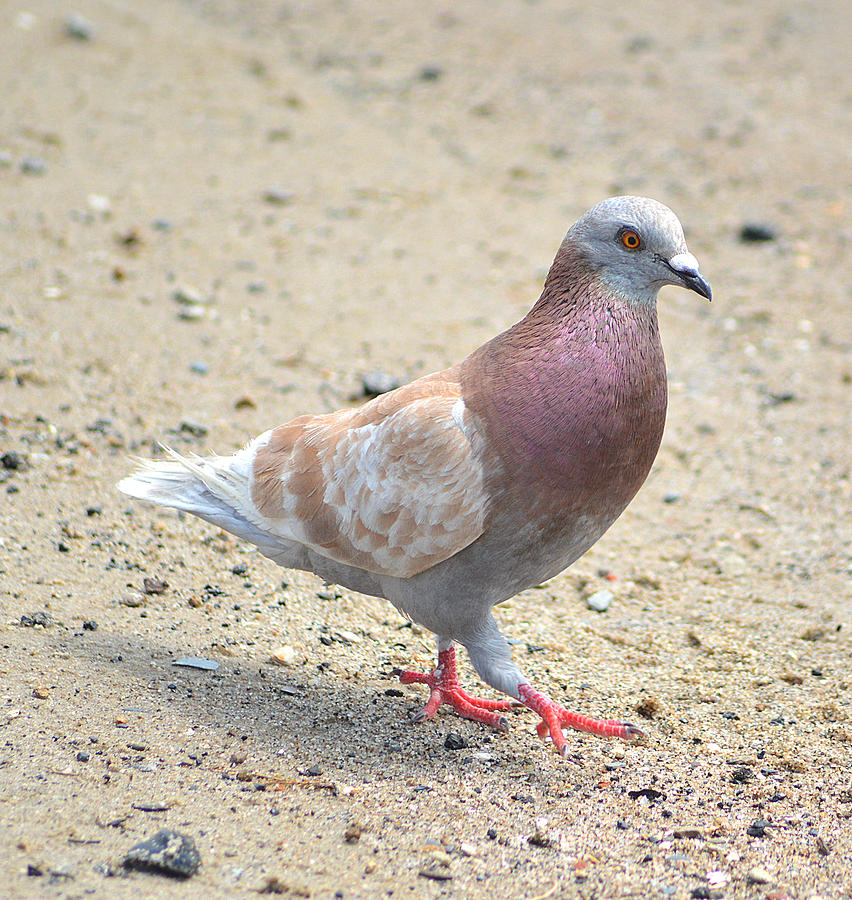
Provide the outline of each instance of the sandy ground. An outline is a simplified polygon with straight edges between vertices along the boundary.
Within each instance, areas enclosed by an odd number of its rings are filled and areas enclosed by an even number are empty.
[[[0,895],[14,897],[250,897],[260,890],[310,897],[837,898],[852,896],[852,613],[850,215],[849,3],[658,3],[463,2],[114,2],[29,0],[0,9],[0,479]],[[567,763],[534,736],[534,716],[519,711],[507,736],[443,713],[430,725],[408,722],[424,695],[393,680],[394,666],[431,665],[432,639],[381,601],[326,588],[311,576],[283,571],[204,523],[128,502],[113,485],[158,440],[192,451],[227,450],[292,415],[347,405],[371,369],[407,379],[453,362],[527,311],[566,227],[588,206],[617,191],[650,194],[675,208],[715,293],[714,303],[668,288],[659,299],[672,394],[665,442],[646,486],[620,521],[574,569],[504,605],[499,618],[532,680],[579,711],[638,720],[649,738],[631,747],[572,733]],[[187,882],[123,869],[128,848],[163,827],[193,836],[203,864]],[[748,244],[739,237],[744,222],[771,225],[775,239]],[[584,598],[604,586],[616,595],[607,613],[588,610]],[[175,667],[181,655],[218,662],[215,672]],[[143,594],[143,578],[167,581],[164,593]],[[289,666],[270,664],[270,652],[285,646]],[[461,751],[444,747],[450,731],[467,740]],[[46,611],[48,626],[20,622]]]

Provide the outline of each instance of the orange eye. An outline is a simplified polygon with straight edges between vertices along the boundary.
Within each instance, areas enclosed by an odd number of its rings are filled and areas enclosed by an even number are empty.
[[[634,231],[629,229],[623,231],[620,236],[623,246],[630,250],[638,250],[641,246],[641,240],[638,234]]]

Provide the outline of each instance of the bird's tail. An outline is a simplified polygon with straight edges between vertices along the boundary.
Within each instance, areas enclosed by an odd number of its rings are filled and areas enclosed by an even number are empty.
[[[120,491],[137,499],[189,512],[240,537],[262,546],[270,543],[271,535],[252,522],[248,467],[240,452],[232,456],[186,457],[164,446],[165,451],[172,458],[165,460],[137,460],[139,468],[135,473],[121,480],[117,486]]]

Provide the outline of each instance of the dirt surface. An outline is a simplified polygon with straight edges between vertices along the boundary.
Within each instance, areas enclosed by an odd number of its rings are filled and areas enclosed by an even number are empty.
[[[107,2],[32,0],[0,9],[0,456],[0,894],[13,897],[249,897],[262,890],[294,897],[842,898],[852,896],[852,613],[850,217],[848,49],[852,40],[849,3],[783,2],[614,5],[472,0],[462,3]],[[662,292],[659,313],[670,373],[670,422],[651,478],[620,522],[569,572],[506,603],[498,616],[531,680],[578,711],[638,721],[648,740],[628,747],[573,733],[567,762],[535,737],[533,715],[518,711],[506,736],[442,712],[432,724],[411,725],[423,689],[398,686],[392,669],[433,663],[433,639],[381,601],[325,587],[311,576],[279,570],[248,547],[195,520],[130,502],[113,485],[158,440],[196,452],[233,450],[248,437],[297,414],[347,405],[372,369],[407,379],[454,362],[528,310],[566,227],[591,204],[618,191],[648,194],[675,208],[716,295],[713,304],[674,288]],[[193,837],[203,863],[188,881],[123,869],[125,853],[163,827]],[[591,612],[584,598],[604,587],[616,595],[606,613]],[[769,226],[771,240],[743,241],[743,224]],[[185,655],[218,662],[215,671],[174,666]],[[468,746],[446,749],[452,731]]]

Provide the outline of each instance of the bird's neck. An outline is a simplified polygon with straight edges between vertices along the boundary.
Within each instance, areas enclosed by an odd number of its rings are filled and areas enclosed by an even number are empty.
[[[604,482],[621,468],[636,490],[645,478],[658,448],[665,418],[666,400],[665,367],[654,305],[631,302],[611,291],[597,275],[586,267],[557,259],[546,280],[543,295],[525,318],[475,352],[461,367],[465,404],[479,417],[507,468],[522,481],[529,475],[547,473],[554,484],[588,483],[589,478]]]

